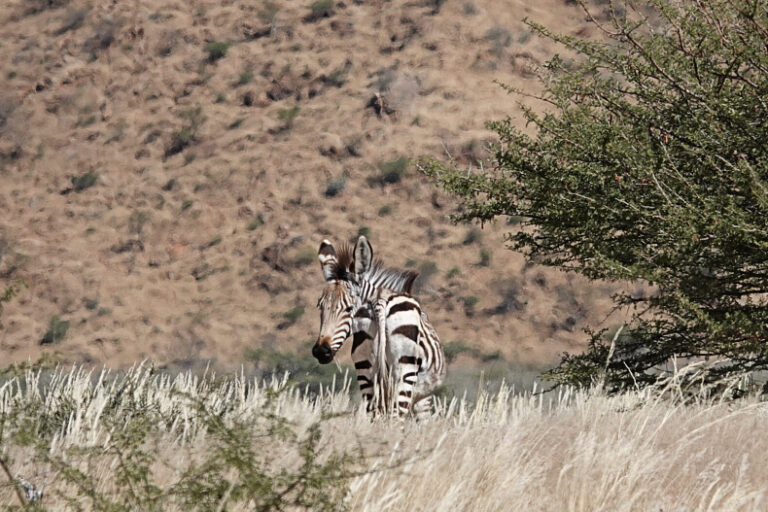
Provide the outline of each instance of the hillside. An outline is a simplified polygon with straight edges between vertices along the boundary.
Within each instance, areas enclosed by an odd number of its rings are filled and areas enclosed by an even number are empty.
[[[292,1],[153,1],[11,0],[0,15],[0,284],[26,284],[1,316],[0,349],[6,362],[35,358],[45,349],[65,361],[121,367],[148,356],[162,365],[188,367],[203,359],[225,368],[241,366],[248,348],[307,353],[319,327],[314,308],[322,283],[315,252],[322,237],[344,242],[366,232],[378,256],[391,266],[412,267],[423,272],[418,294],[444,342],[460,341],[477,354],[500,354],[519,365],[552,363],[563,350],[577,350],[585,338],[583,327],[612,327],[621,319],[607,318],[610,288],[532,265],[503,247],[503,233],[514,225],[455,226],[447,218],[456,206],[416,172],[413,162],[424,157],[451,158],[468,167],[484,164],[491,135],[483,125],[488,120],[517,114],[516,101],[493,81],[535,91],[534,69],[556,51],[551,43],[532,37],[521,21],[525,16],[563,33],[589,35],[582,12],[564,0],[417,0],[317,2]],[[466,355],[455,364],[478,364]]]

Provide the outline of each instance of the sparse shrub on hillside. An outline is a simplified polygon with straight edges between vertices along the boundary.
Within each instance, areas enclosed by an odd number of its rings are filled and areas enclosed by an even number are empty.
[[[377,166],[379,171],[379,174],[369,179],[369,183],[381,185],[390,184],[395,184],[400,182],[404,176],[410,164],[410,161],[407,157],[403,156],[393,160],[379,162]]]
[[[135,235],[140,238],[143,236],[144,228],[151,218],[151,212],[144,210],[134,210],[131,214],[128,221],[129,231],[130,233]]]
[[[457,267],[453,267],[447,272],[446,276],[449,280],[460,275],[461,273],[459,268]]]
[[[9,94],[0,93],[0,131],[4,128],[14,111],[20,106],[20,101],[13,96]]]
[[[171,55],[181,36],[178,31],[163,31],[160,36],[157,44],[155,47],[155,53],[160,57],[166,57]]]
[[[344,175],[342,175],[337,178],[328,181],[326,185],[325,196],[331,198],[329,197],[334,197],[341,193],[344,189],[346,185],[346,179]]]
[[[9,303],[16,296],[17,296],[20,290],[20,285],[16,284],[10,284],[5,287],[3,291],[0,295],[0,314],[2,314],[5,304]],[[0,254],[0,262],[2,259],[2,254]]]
[[[266,376],[272,374],[280,376],[288,373],[292,382],[302,389],[307,389],[314,393],[318,392],[320,387],[329,388],[334,379],[338,377],[339,372],[335,365],[318,365],[316,360],[311,354],[311,348],[314,341],[309,341],[304,344],[304,349],[298,353],[291,352],[268,348],[246,349],[244,358],[251,363]]]
[[[298,105],[294,105],[291,107],[285,108],[278,110],[278,117],[283,123],[283,124],[278,131],[283,131],[290,130],[293,126],[294,122],[298,115],[300,111],[300,107]]]
[[[464,14],[469,16],[473,16],[479,13],[479,12],[476,6],[473,2],[469,1],[463,4],[463,12]]]
[[[306,22],[313,22],[323,18],[333,16],[335,4],[334,0],[317,0],[309,5],[310,13],[304,18]]]
[[[181,111],[178,115],[185,123],[182,127],[173,132],[165,151],[165,158],[179,153],[197,141],[200,127],[206,119],[202,111],[202,106],[198,106]]]
[[[305,309],[303,306],[296,306],[287,311],[282,315],[283,321],[277,325],[277,329],[283,330],[295,324],[301,316],[303,316]]]
[[[429,260],[425,260],[420,263],[417,268],[419,275],[417,279],[417,284],[420,289],[424,289],[428,284],[430,280],[434,275],[438,273],[438,269],[437,264],[433,261]]]
[[[261,215],[258,215],[249,222],[247,227],[248,231],[253,231],[257,229],[263,225],[264,221]]]
[[[504,53],[506,48],[510,46],[513,40],[513,35],[511,31],[505,27],[495,26],[488,30],[485,35],[485,39],[491,43],[491,52],[497,57],[501,57]]]
[[[251,82],[253,78],[254,74],[251,70],[244,70],[240,75],[238,79],[235,83],[235,87],[245,85]]]
[[[298,251],[294,256],[291,261],[294,266],[301,267],[309,265],[316,262],[317,257],[317,253],[315,249],[307,245],[308,246],[301,247]]]
[[[204,50],[208,56],[207,58],[208,62],[213,63],[226,56],[227,52],[231,45],[231,43],[218,41],[219,42],[209,42],[204,46]]]
[[[482,231],[475,227],[473,227],[468,230],[462,243],[465,245],[470,245],[479,242],[482,238]]]
[[[379,208],[378,212],[377,212],[379,216],[387,216],[391,214],[394,208],[390,205],[384,205]]]
[[[474,316],[475,312],[475,308],[479,302],[478,297],[474,296],[469,296],[458,299],[462,302],[466,316],[470,317]]]
[[[265,24],[270,26],[274,24],[276,16],[280,9],[278,4],[270,0],[266,0],[261,3],[260,9],[257,11],[257,15],[260,21]]]
[[[89,8],[78,8],[74,9],[68,9],[62,20],[62,25],[55,31],[56,35],[61,35],[69,31],[79,29],[82,25],[90,10]]]
[[[57,343],[63,339],[67,333],[70,326],[70,322],[66,320],[62,320],[57,314],[50,319],[48,329],[39,342],[41,345]]]
[[[336,87],[342,87],[346,83],[349,71],[352,67],[352,60],[347,59],[344,64],[337,68],[327,75],[323,77],[323,82],[328,85]]]
[[[355,240],[360,236],[370,237],[371,233],[371,230],[369,226],[360,226],[357,231],[357,237],[355,237]]]
[[[466,354],[473,357],[478,357],[479,352],[474,348],[461,341],[452,341],[444,344],[443,347],[446,360],[450,365],[456,358],[458,356],[462,354]]]
[[[87,189],[93,186],[97,183],[99,178],[98,174],[92,171],[89,171],[85,173],[78,176],[72,177],[72,186],[75,192],[79,192]]]
[[[479,266],[486,267],[490,266],[491,258],[491,251],[486,248],[481,248],[480,253],[480,259],[478,263]]]
[[[57,9],[69,5],[71,0],[26,0],[22,4],[23,13],[26,15],[32,15],[40,13],[50,9]]]
[[[121,25],[121,21],[114,19],[103,19],[94,26],[91,37],[86,40],[83,47],[85,52],[90,54],[91,59],[96,59],[101,51],[108,49],[112,45],[115,40],[116,35]]]

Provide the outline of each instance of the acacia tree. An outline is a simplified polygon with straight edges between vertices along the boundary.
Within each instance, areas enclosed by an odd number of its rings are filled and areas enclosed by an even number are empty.
[[[624,3],[622,10],[612,6],[604,23],[587,12],[604,37],[596,41],[553,34],[544,27],[531,23],[532,30],[567,47],[570,58],[553,57],[539,72],[544,92],[533,97],[546,103],[538,112],[520,103],[526,124],[535,128],[532,136],[521,131],[512,117],[488,124],[499,136],[493,167],[473,172],[434,162],[421,169],[461,201],[458,220],[485,222],[500,216],[523,217],[523,228],[507,235],[512,249],[524,251],[534,261],[600,279],[646,282],[654,292],[645,297],[621,294],[614,297],[617,306],[635,305],[633,320],[615,341],[594,332],[585,353],[565,356],[558,367],[548,374],[558,382],[587,384],[600,375],[614,390],[656,382],[675,357],[707,362],[696,377],[710,383],[745,372],[768,369],[768,135],[768,4],[763,0],[652,0]]]

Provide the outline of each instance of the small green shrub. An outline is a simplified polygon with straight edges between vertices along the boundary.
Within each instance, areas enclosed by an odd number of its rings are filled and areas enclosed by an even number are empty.
[[[257,15],[261,22],[268,25],[272,25],[279,10],[279,6],[274,2],[270,0],[266,0],[262,2],[261,7],[258,11]]]
[[[458,299],[463,303],[465,314],[469,317],[474,316],[475,312],[475,308],[479,301],[478,297],[474,296],[469,296]]]
[[[357,233],[358,237],[361,236],[370,237],[371,231],[370,227],[366,226],[361,226],[360,228],[359,226]]]
[[[378,211],[378,215],[381,216],[386,216],[391,214],[393,210],[392,206],[390,205],[385,205],[381,207],[380,207]]]
[[[344,189],[346,185],[346,179],[343,175],[336,178],[328,181],[326,186],[325,195],[327,197],[334,197],[341,193]]]
[[[250,221],[247,227],[248,232],[249,231],[253,231],[257,229],[263,225],[264,223],[263,219],[261,215],[258,215]]]
[[[305,17],[305,21],[309,22],[316,21],[322,18],[331,16],[334,11],[334,0],[318,0],[309,5],[310,13]]]
[[[446,360],[449,364],[455,360],[455,358],[461,354],[466,354],[475,357],[479,351],[469,346],[465,343],[460,341],[453,341],[453,342],[444,343],[443,347]]]
[[[407,169],[410,164],[410,160],[406,157],[403,156],[393,160],[380,162],[377,166],[380,172],[380,174],[373,179],[373,183],[382,184],[380,185],[400,183],[405,174]]]
[[[144,228],[146,224],[151,218],[151,212],[144,210],[136,210],[132,212],[129,218],[129,232],[136,235],[140,237],[143,233]]]
[[[481,240],[482,236],[482,232],[478,229],[473,227],[467,233],[463,241],[463,245],[470,245],[475,243]]]
[[[248,70],[246,70],[241,73],[236,83],[235,82],[235,86],[240,86],[245,85],[251,82],[253,78],[254,75],[252,71]]]
[[[80,192],[89,188],[95,185],[98,181],[98,174],[92,171],[89,171],[85,173],[75,177],[71,177],[72,187],[75,192]]]
[[[317,254],[315,249],[309,246],[305,246],[299,250],[292,260],[293,265],[297,267],[301,267],[309,265],[315,262],[317,257]]]
[[[205,45],[204,50],[208,55],[207,60],[212,63],[226,56],[231,44],[227,42],[210,42]]]
[[[302,306],[297,306],[283,313],[283,321],[276,327],[281,330],[285,329],[295,324],[298,320],[304,313],[306,309]]]
[[[450,269],[446,275],[446,277],[450,279],[456,277],[461,273],[459,268],[458,267],[454,267]]]
[[[283,128],[285,130],[292,128],[294,122],[299,113],[300,109],[299,105],[295,105],[291,107],[278,110],[278,118],[284,123]]]
[[[42,338],[39,343],[42,345],[56,343],[62,340],[65,336],[70,326],[70,321],[62,320],[57,314],[50,319],[48,329]]]
[[[491,253],[488,249],[484,248],[483,247],[480,251],[480,260],[478,264],[480,266],[486,267],[490,266],[491,258]]]

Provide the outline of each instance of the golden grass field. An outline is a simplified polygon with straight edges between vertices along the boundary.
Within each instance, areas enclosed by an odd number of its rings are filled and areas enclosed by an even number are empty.
[[[312,398],[276,379],[263,385],[238,375],[197,377],[190,374],[152,374],[146,364],[121,375],[98,375],[75,368],[42,375],[35,373],[6,381],[0,389],[3,419],[17,413],[29,419],[24,428],[50,432],[41,450],[88,475],[95,495],[110,498],[120,486],[117,480],[120,458],[110,448],[121,433],[130,431],[150,411],[170,421],[153,422],[140,446],[152,455],[148,480],[165,494],[156,510],[183,510],[172,493],[184,472],[219,441],[213,438],[197,404],[227,424],[240,420],[256,435],[253,445],[271,471],[298,467],[298,455],[274,435],[264,435],[264,409],[285,419],[300,438],[319,421],[318,459],[345,451],[352,458],[355,474],[343,483],[349,487],[333,508],[360,511],[503,511],[719,511],[764,510],[768,504],[764,458],[768,443],[762,433],[768,422],[767,404],[750,399],[735,402],[692,398],[687,405],[648,391],[609,397],[597,391],[563,390],[545,395],[517,394],[506,388],[495,394],[482,394],[474,404],[458,399],[439,402],[435,415],[424,422],[372,419],[356,408],[341,378],[337,387]],[[66,483],[61,467],[35,460],[30,449],[14,445],[12,422],[5,421],[2,441],[14,475],[20,475],[45,491],[41,504],[49,510],[73,509],[63,499],[77,495],[78,489]],[[227,510],[252,510],[254,504],[220,496],[215,504]],[[16,501],[6,481],[0,499],[8,505]],[[92,509],[92,499],[82,496],[75,501],[86,510]],[[237,481],[238,471],[229,471],[224,481]],[[185,510],[205,510],[201,503]]]

